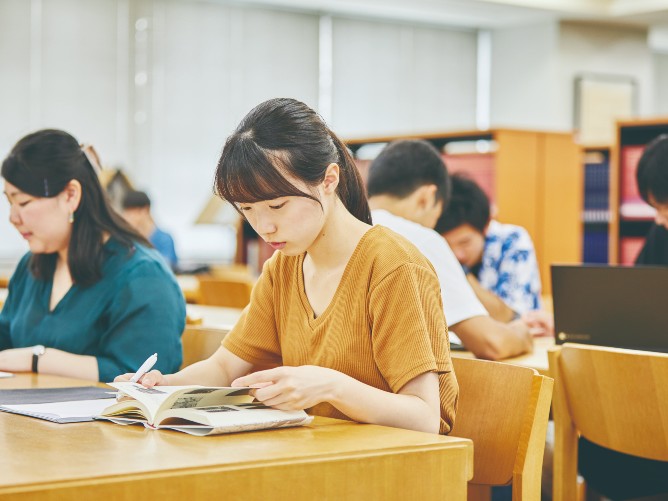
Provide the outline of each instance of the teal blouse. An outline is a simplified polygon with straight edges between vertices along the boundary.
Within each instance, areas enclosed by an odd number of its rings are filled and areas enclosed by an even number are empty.
[[[53,281],[36,280],[29,269],[30,251],[22,258],[9,282],[9,292],[0,316],[0,350],[33,346],[39,344],[77,354],[97,357],[100,381],[108,382],[121,373],[134,372],[152,353],[158,353],[158,361],[155,367],[165,373],[172,373],[179,369],[182,359],[181,335],[185,325],[185,302],[181,291],[173,275],[156,251],[137,244],[130,250],[112,238],[103,247],[105,258],[102,268],[102,279],[93,285],[84,287],[74,284],[53,311],[48,311]]]

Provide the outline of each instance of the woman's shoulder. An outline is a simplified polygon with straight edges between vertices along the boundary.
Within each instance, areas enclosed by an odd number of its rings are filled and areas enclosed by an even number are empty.
[[[105,246],[109,254],[106,266],[110,272],[117,276],[128,275],[136,276],[139,275],[151,275],[168,277],[170,280],[175,280],[172,271],[164,260],[157,251],[137,242],[133,242],[130,247],[114,239],[110,239]]]
[[[370,229],[365,235],[360,244],[359,254],[368,266],[379,272],[388,273],[408,264],[429,269],[433,271],[433,267],[430,262],[411,241],[401,235],[386,227],[378,225]]]
[[[30,276],[29,264],[32,253],[28,252],[22,256],[14,270],[12,274],[10,279],[14,284],[25,279],[25,278]]]

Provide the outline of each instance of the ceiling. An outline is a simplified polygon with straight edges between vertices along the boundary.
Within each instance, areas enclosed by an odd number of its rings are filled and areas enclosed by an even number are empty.
[[[557,19],[587,21],[648,26],[659,24],[668,24],[668,0],[242,0],[242,3],[249,3],[314,12],[428,23],[471,28],[492,28],[525,24]]]

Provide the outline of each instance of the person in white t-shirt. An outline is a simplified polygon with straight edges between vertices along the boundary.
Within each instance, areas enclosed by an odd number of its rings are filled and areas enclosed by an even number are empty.
[[[400,140],[389,144],[370,165],[367,186],[373,223],[385,226],[407,238],[430,260],[436,271],[441,284],[444,311],[451,335],[455,333],[465,347],[480,358],[498,360],[531,351],[533,342],[527,324],[518,319],[505,324],[492,319],[478,299],[467,280],[460,264],[445,240],[433,229],[450,195],[450,180],[444,163],[438,151],[430,144],[422,140]]]

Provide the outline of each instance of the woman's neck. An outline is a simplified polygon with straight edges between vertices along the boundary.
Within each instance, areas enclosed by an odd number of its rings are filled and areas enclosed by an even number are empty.
[[[307,255],[316,269],[331,269],[345,266],[349,260],[362,237],[371,226],[359,220],[348,211],[341,201],[337,198],[334,206],[318,237],[307,251]]]

